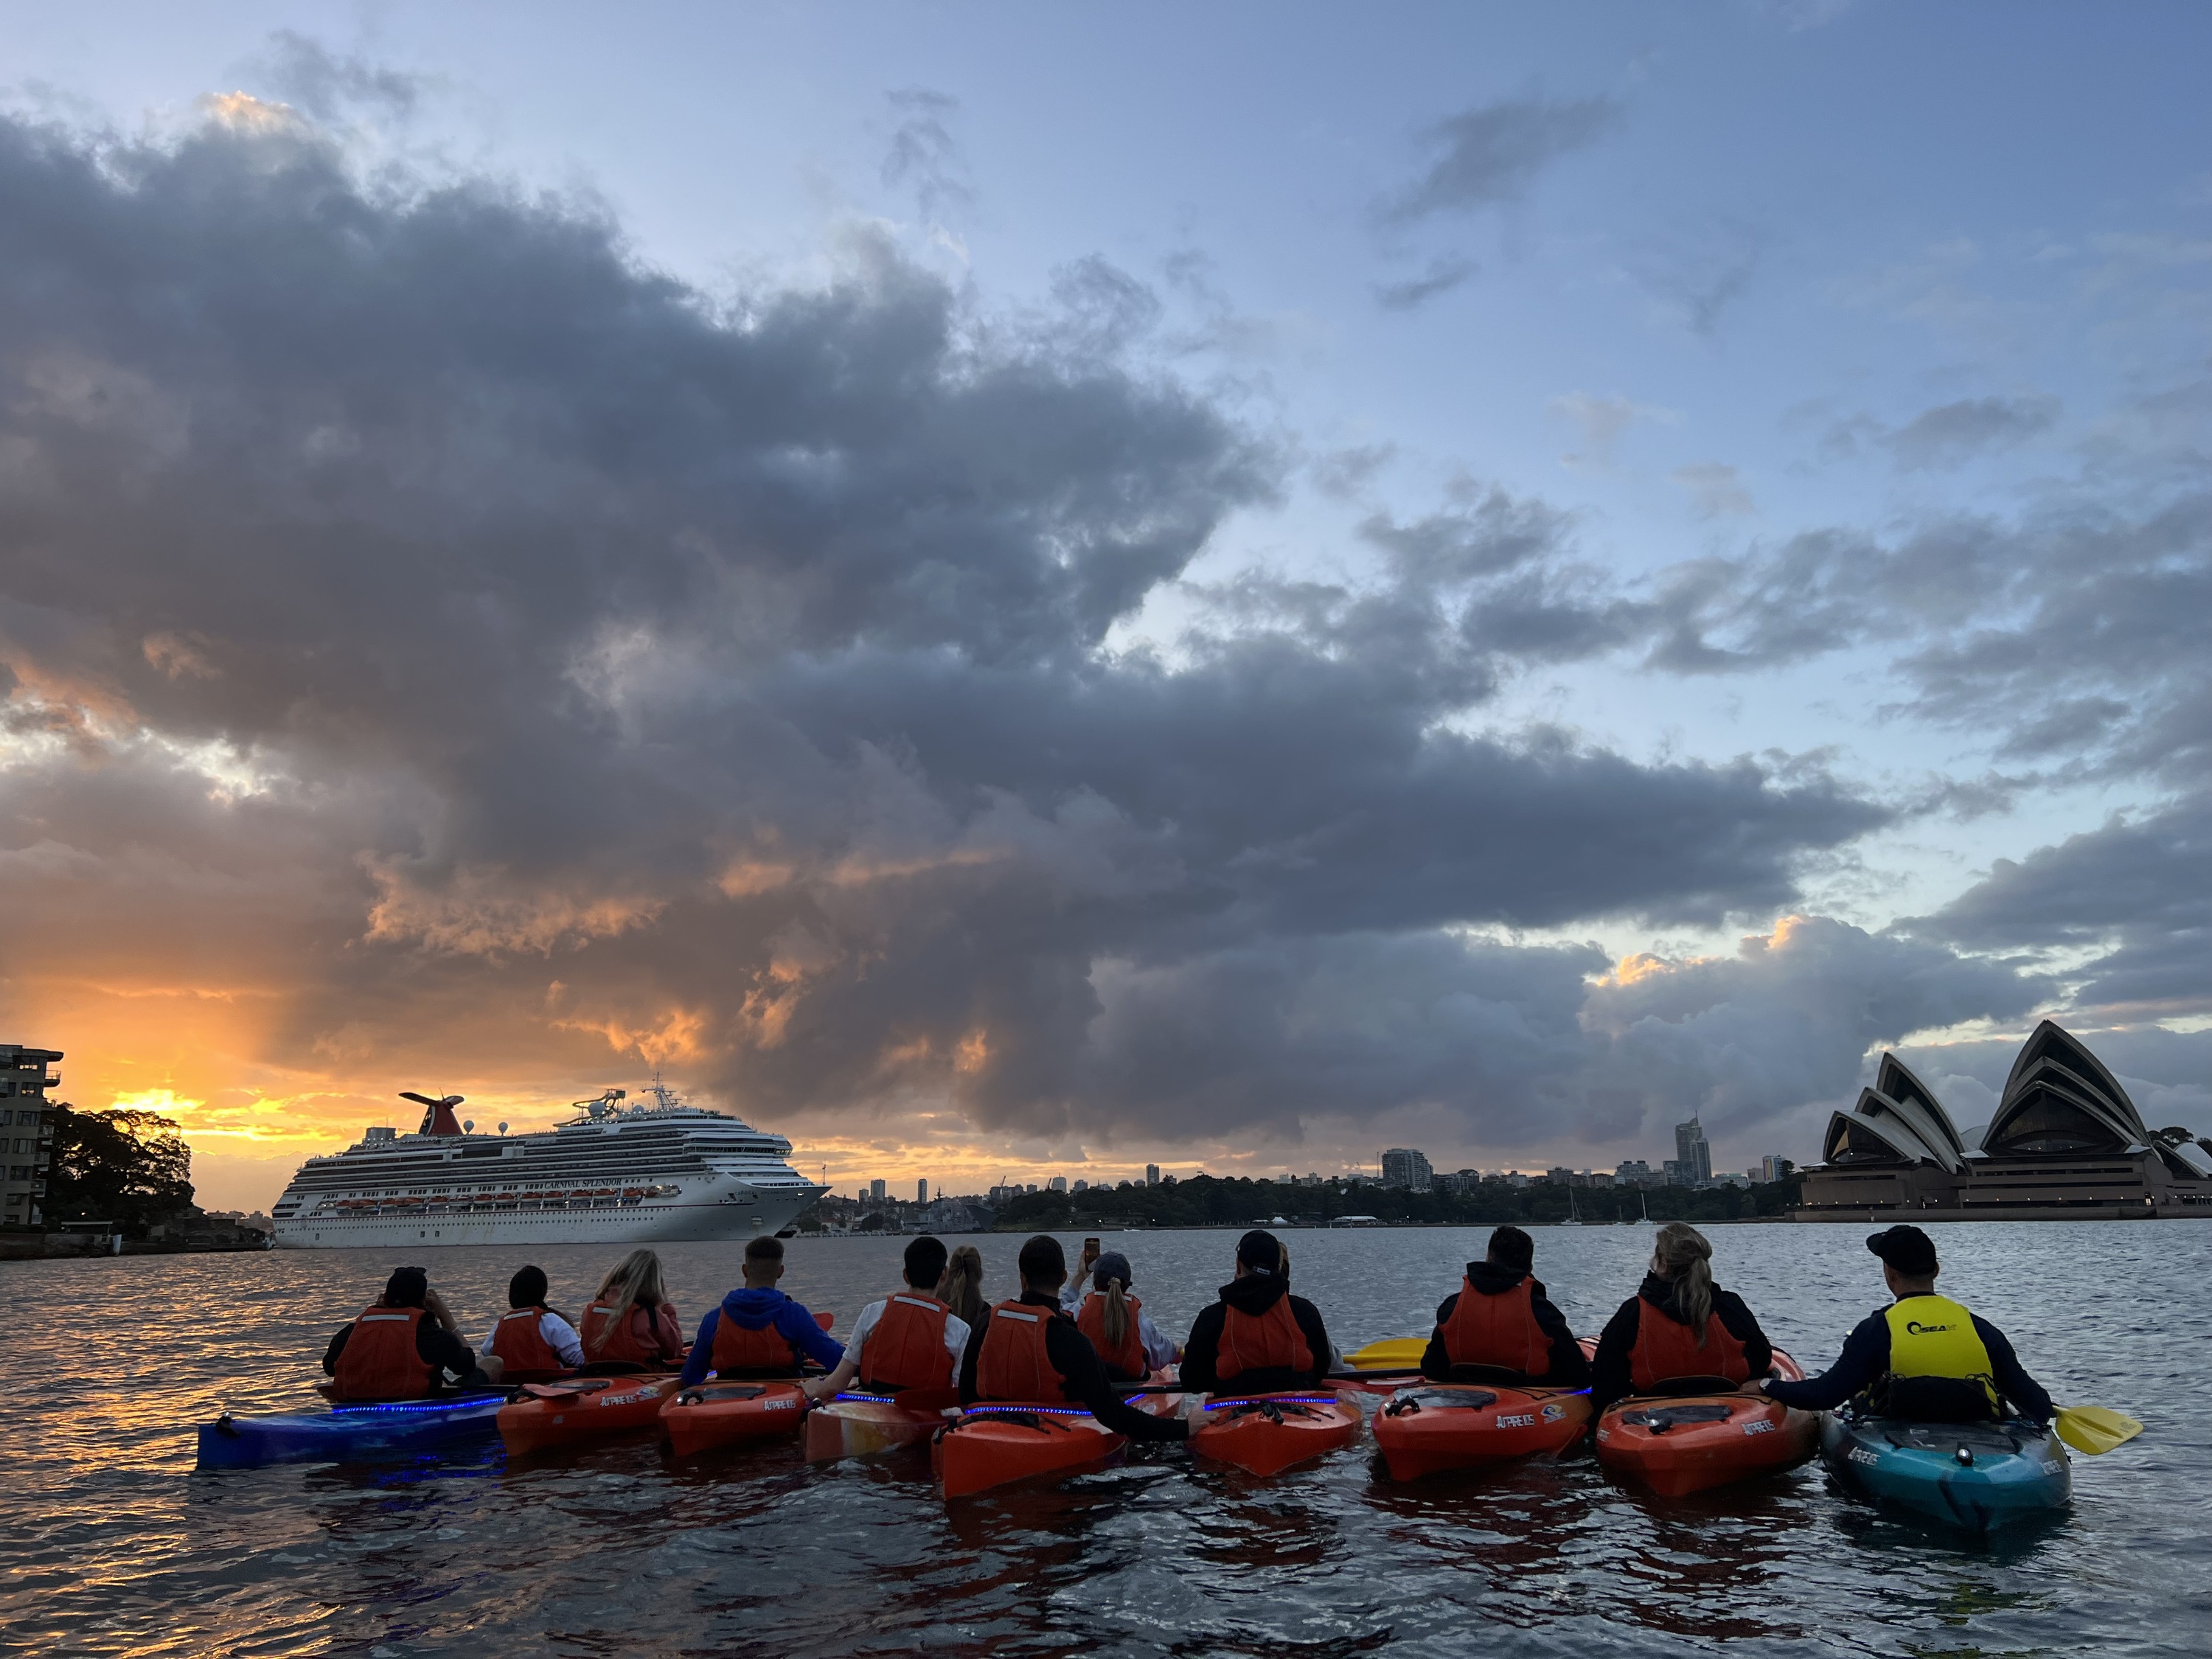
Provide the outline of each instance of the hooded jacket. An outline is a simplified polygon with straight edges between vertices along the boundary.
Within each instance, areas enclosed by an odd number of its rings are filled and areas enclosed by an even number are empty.
[[[1674,1282],[1647,1273],[1636,1297],[1624,1302],[1603,1330],[1592,1365],[1592,1410],[1598,1411],[1633,1392],[1631,1378],[1631,1357],[1644,1309],[1686,1327],[1691,1322],[1676,1305]],[[1766,1375],[1771,1362],[1772,1348],[1747,1307],[1738,1296],[1716,1285],[1712,1291],[1711,1309],[1728,1334],[1743,1345],[1744,1358],[1753,1378]]]
[[[1199,1314],[1187,1342],[1179,1375],[1184,1388],[1195,1392],[1218,1393],[1223,1385],[1217,1373],[1217,1359],[1227,1311],[1231,1309],[1255,1316],[1267,1313],[1279,1300],[1287,1298],[1292,1317],[1319,1363],[1318,1370],[1303,1371],[1280,1367],[1241,1370],[1233,1379],[1233,1387],[1241,1393],[1260,1394],[1290,1391],[1314,1386],[1334,1363],[1334,1350],[1319,1313],[1309,1301],[1289,1293],[1288,1281],[1279,1274],[1254,1272],[1219,1287],[1218,1302]]]
[[[685,1388],[703,1381],[711,1366],[715,1334],[721,1319],[726,1316],[745,1329],[757,1331],[772,1326],[778,1334],[807,1358],[827,1369],[834,1369],[843,1358],[844,1347],[826,1334],[805,1307],[776,1288],[740,1288],[729,1292],[719,1307],[706,1314],[698,1328],[679,1382]]]
[[[1586,1387],[1590,1380],[1590,1365],[1561,1312],[1549,1301],[1544,1284],[1529,1274],[1497,1267],[1486,1261],[1467,1263],[1466,1277],[1479,1295],[1504,1295],[1528,1279],[1531,1287],[1531,1310],[1542,1333],[1550,1340],[1548,1370],[1540,1380],[1541,1386],[1572,1389]],[[1437,1307],[1435,1328],[1421,1359],[1423,1376],[1439,1381],[1449,1379],[1451,1367],[1442,1332],[1455,1312],[1462,1292],[1454,1291]]]

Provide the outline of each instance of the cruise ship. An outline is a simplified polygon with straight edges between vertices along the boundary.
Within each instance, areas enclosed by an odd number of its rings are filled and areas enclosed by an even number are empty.
[[[517,1135],[477,1133],[454,1118],[461,1097],[402,1096],[427,1108],[417,1132],[375,1126],[343,1152],[311,1158],[298,1171],[272,1210],[276,1247],[295,1249],[706,1241],[745,1238],[783,1230],[826,1188],[805,1179],[787,1164],[791,1144],[725,1114],[687,1104],[656,1077],[638,1103],[624,1106],[627,1092],[617,1088],[575,1106],[576,1116],[550,1131]]]

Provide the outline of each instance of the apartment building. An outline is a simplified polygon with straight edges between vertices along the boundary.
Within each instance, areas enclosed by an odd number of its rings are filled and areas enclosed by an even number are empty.
[[[47,1068],[64,1058],[62,1053],[0,1042],[0,1224],[33,1227],[41,1223],[52,1143],[52,1126],[46,1095],[62,1080]]]

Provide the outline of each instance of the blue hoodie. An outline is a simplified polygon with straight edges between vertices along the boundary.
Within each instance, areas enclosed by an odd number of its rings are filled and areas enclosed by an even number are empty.
[[[692,1387],[703,1380],[711,1367],[714,1344],[720,1317],[728,1316],[746,1330],[759,1330],[771,1326],[799,1351],[826,1369],[834,1369],[843,1358],[843,1346],[828,1336],[805,1306],[776,1288],[740,1288],[729,1292],[720,1307],[708,1313],[701,1322],[680,1379],[681,1386]]]

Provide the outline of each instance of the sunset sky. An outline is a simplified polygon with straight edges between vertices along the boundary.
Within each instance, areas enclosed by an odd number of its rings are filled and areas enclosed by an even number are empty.
[[[1817,1152],[1820,1127],[1898,1044],[1965,1126],[1983,1122],[2022,1033],[2049,1014],[2091,1042],[2154,1123],[2212,1130],[2212,165],[2203,10],[1743,1],[1705,6],[210,5],[0,6],[0,1039],[65,1049],[64,1098],[155,1107],[187,1127],[204,1205],[267,1205],[301,1158],[414,1115],[397,1091],[459,1091],[479,1126],[544,1127],[571,1101],[650,1074],[789,1136],[806,1171],[968,1190],[1002,1179],[1343,1169],[1413,1144],[1445,1169],[1670,1157],[1672,1123],[1698,1110],[1725,1166]]]

